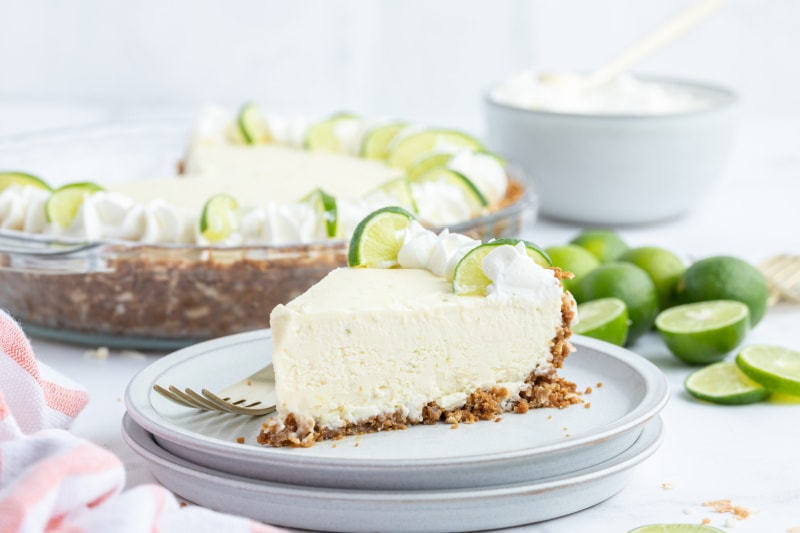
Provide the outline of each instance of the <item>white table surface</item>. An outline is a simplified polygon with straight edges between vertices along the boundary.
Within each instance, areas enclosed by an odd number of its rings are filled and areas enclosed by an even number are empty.
[[[800,440],[800,403],[766,403],[736,407],[715,406],[692,400],[681,385],[691,369],[670,355],[653,334],[640,340],[632,349],[658,365],[669,378],[672,396],[663,413],[666,437],[656,454],[635,469],[628,487],[608,501],[573,515],[514,530],[551,533],[586,531],[623,532],[643,524],[659,522],[699,523],[706,517],[719,528],[733,527],[742,532],[781,532],[800,527],[800,464],[797,459]],[[708,197],[702,199],[690,214],[677,220],[641,228],[620,228],[620,233],[632,246],[652,244],[670,248],[690,259],[719,254],[736,255],[756,263],[775,253],[800,253],[800,119],[772,119],[745,117],[730,168]],[[120,455],[128,470],[128,486],[156,482],[141,459],[129,450],[120,436],[124,389],[131,378],[161,355],[137,355],[112,351],[107,360],[87,356],[86,348],[33,339],[34,350],[40,359],[88,388],[92,400],[75,422],[72,431]],[[747,343],[772,343],[800,350],[800,305],[781,304],[769,310],[764,320],[750,333]],[[577,227],[541,220],[530,223],[522,235],[543,245],[565,242],[578,231]],[[104,116],[100,111],[67,108],[56,114],[51,109],[43,114],[42,125],[56,120],[59,125],[95,120]],[[755,512],[749,519],[737,521],[701,505],[704,501],[728,499]],[[4,122],[2,134],[15,132],[13,123]],[[20,125],[30,110],[20,115]]]

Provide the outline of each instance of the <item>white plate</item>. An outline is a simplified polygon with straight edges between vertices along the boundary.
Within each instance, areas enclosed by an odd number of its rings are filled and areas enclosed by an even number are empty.
[[[123,422],[123,436],[132,449],[148,463],[154,475],[168,488],[189,501],[221,511],[243,515],[264,522],[282,526],[314,530],[357,532],[388,531],[474,531],[516,526],[550,519],[580,511],[606,500],[624,488],[632,468],[653,454],[661,443],[663,432],[661,418],[657,417],[645,425],[636,442],[625,452],[605,462],[574,473],[544,480],[477,489],[426,491],[365,491],[299,486],[256,480],[217,471],[182,459],[159,447],[151,435],[126,416]]]
[[[578,336],[572,338],[577,351],[569,356],[561,373],[583,389],[590,385],[594,391],[583,398],[592,406],[575,405],[565,409],[536,409],[524,415],[506,414],[499,423],[481,422],[451,430],[448,425],[414,426],[407,430],[371,434],[334,441],[325,441],[306,449],[264,447],[254,443],[263,419],[198,411],[177,405],[153,391],[154,384],[219,390],[264,366],[270,359],[272,343],[268,329],[226,337],[185,348],[152,364],[133,379],[126,392],[127,413],[142,427],[155,435],[159,445],[177,456],[225,472],[281,483],[347,488],[400,490],[415,489],[447,489],[497,485],[541,479],[598,464],[628,449],[638,437],[644,423],[656,416],[668,400],[668,384],[662,372],[647,360],[627,350],[602,342]],[[236,442],[238,436],[245,439],[244,445]]]

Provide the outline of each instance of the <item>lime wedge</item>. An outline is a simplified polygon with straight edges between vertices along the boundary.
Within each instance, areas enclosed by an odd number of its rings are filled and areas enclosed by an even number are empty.
[[[227,194],[218,194],[211,197],[205,204],[202,211],[200,221],[200,231],[203,237],[210,242],[217,242],[226,238],[238,229],[239,222],[238,217],[238,203],[235,198]]]
[[[340,153],[346,151],[337,133],[337,129],[345,122],[357,123],[361,121],[358,117],[349,113],[338,113],[324,120],[311,125],[306,133],[305,144],[305,148],[312,151],[323,151]]]
[[[626,343],[630,321],[625,303],[617,298],[610,297],[587,302],[577,305],[579,322],[572,326],[572,332],[595,338],[621,346]]]
[[[268,122],[257,105],[253,103],[246,103],[240,110],[237,120],[238,127],[244,139],[247,144],[266,144],[270,143],[274,140],[269,128]]]
[[[732,361],[722,361],[704,367],[693,372],[688,376],[684,383],[685,388],[691,395],[703,400],[719,404],[736,405],[754,403],[765,399],[769,394],[769,390],[751,379]]]
[[[433,152],[422,156],[413,163],[405,172],[410,180],[415,180],[432,170],[441,167],[446,167],[447,164],[452,158],[454,154],[448,153]]]
[[[86,197],[100,191],[104,190],[101,186],[91,182],[81,182],[65,185],[53,191],[47,200],[45,206],[45,214],[48,222],[52,222],[62,227],[66,227],[70,225],[75,218]]]
[[[414,218],[412,214],[399,207],[391,206],[374,211],[362,220],[355,229],[349,246],[348,257],[348,265],[352,267],[365,267],[390,268],[397,265],[398,253],[402,244],[405,230]]]
[[[456,265],[453,275],[453,290],[456,295],[485,295],[487,287],[491,284],[491,280],[484,273],[482,264],[485,257],[493,250],[499,246],[506,245],[514,246],[521,242],[525,245],[527,254],[536,264],[544,268],[553,266],[549,256],[537,245],[529,241],[514,239],[499,239],[478,246],[469,251]]]
[[[652,524],[639,527],[629,531],[628,533],[722,533],[722,530],[711,526],[695,524]]]
[[[407,126],[403,123],[392,123],[376,127],[369,130],[365,135],[362,141],[360,151],[361,157],[380,160],[385,160],[388,154],[390,144],[401,130]]]
[[[317,188],[302,200],[310,203],[321,217],[325,224],[326,230],[327,237],[334,237],[337,235],[338,219],[338,211],[336,198],[322,190],[321,188]]]
[[[437,167],[416,178],[409,180],[413,183],[420,183],[428,181],[435,182],[443,182],[456,187],[464,192],[467,199],[472,201],[476,210],[486,207],[489,203],[487,199],[475,185],[472,181],[462,174],[453,170],[442,167]]]
[[[27,186],[34,187],[46,190],[53,190],[45,181],[33,175],[21,172],[0,172],[0,191],[14,184],[21,186]]]
[[[381,191],[396,201],[397,205],[414,213],[419,212],[413,196],[409,180],[405,177],[400,177],[389,180],[378,187],[374,191]]]
[[[736,362],[740,369],[751,378],[771,391],[800,397],[800,352],[782,347],[767,345],[751,345],[743,348],[737,356]]]
[[[670,351],[683,361],[694,364],[704,364],[722,360],[726,354],[735,349],[744,339],[748,331],[749,311],[745,304],[732,300],[716,300],[678,306],[662,311],[656,318],[655,325]]]
[[[472,137],[464,133],[452,130],[426,130],[399,137],[390,145],[386,163],[391,167],[407,169],[423,155],[432,152],[452,152],[462,148],[483,149],[482,144]]]

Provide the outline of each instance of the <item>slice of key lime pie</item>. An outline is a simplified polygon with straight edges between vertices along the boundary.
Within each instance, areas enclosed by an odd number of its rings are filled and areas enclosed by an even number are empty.
[[[258,441],[273,446],[309,447],[319,440],[443,421],[454,424],[494,419],[503,412],[523,413],[534,407],[564,407],[580,401],[574,385],[556,374],[571,349],[568,341],[576,303],[559,281],[569,275],[552,266],[548,256],[531,242],[504,239],[483,244],[461,234],[426,230],[401,208],[388,207],[369,214],[357,227],[349,248],[349,267],[337,269],[287,305],[278,305],[270,315],[274,341],[272,357],[276,377],[277,415],[264,423]]]

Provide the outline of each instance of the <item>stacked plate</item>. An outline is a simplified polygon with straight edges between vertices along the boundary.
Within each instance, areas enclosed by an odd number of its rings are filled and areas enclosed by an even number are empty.
[[[305,529],[339,531],[470,531],[509,527],[558,517],[590,507],[614,495],[624,487],[633,468],[655,452],[662,440],[662,424],[658,414],[668,400],[668,383],[657,367],[632,352],[592,339],[574,337],[577,350],[567,360],[561,374],[591,392],[584,395],[585,404],[562,409],[539,409],[523,415],[505,415],[499,423],[462,424],[456,431],[443,424],[322,442],[309,449],[260,447],[255,441],[263,419],[199,411],[176,405],[153,391],[153,384],[220,390],[270,362],[271,336],[266,330],[225,337],[186,348],[157,361],[134,378],[126,393],[127,414],[123,422],[123,436],[132,449],[144,459],[161,482],[186,500],[222,511],[240,514],[271,524]]]

